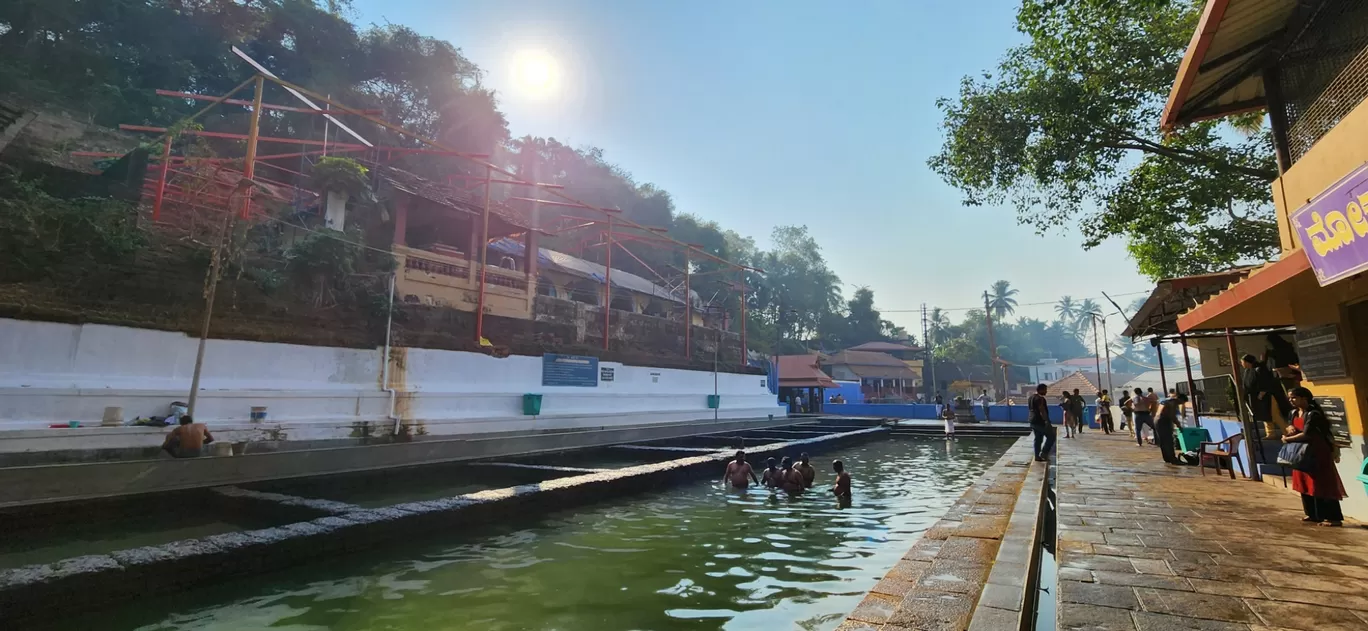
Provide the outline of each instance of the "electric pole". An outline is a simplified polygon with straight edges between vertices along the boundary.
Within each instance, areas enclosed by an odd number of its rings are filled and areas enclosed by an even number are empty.
[[[931,341],[929,335],[929,326],[926,303],[921,303],[921,310],[923,329],[923,389],[925,390],[930,383],[930,387],[934,392],[934,372],[933,359],[931,349]],[[927,380],[929,375],[930,381]]]
[[[997,369],[998,359],[993,328],[992,318],[992,314],[989,302],[989,295],[987,291],[983,293],[985,309],[985,316],[990,354],[990,377],[994,390],[997,390]],[[1005,393],[1005,383],[1003,389],[998,393]]]

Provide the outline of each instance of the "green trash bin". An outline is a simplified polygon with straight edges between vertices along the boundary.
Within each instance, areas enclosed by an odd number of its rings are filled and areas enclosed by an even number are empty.
[[[1179,429],[1179,436],[1178,436],[1180,451],[1187,452],[1197,452],[1201,442],[1208,442],[1211,440],[1209,430],[1199,427],[1183,427]]]
[[[1365,493],[1368,493],[1368,461],[1365,461],[1360,474],[1356,476],[1356,479],[1364,485]]]
[[[715,395],[707,395],[707,405],[708,409],[720,409],[720,395],[713,394]]]
[[[523,415],[535,416],[540,415],[541,411],[543,394],[523,394]]]

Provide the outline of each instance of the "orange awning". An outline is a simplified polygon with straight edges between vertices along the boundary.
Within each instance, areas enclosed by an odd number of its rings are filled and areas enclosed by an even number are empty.
[[[1294,325],[1291,303],[1292,297],[1300,292],[1311,291],[1319,288],[1308,258],[1301,249],[1288,253],[1284,258],[1256,270],[1245,279],[1180,316],[1177,321],[1178,329],[1183,332],[1232,328],[1257,328]]]

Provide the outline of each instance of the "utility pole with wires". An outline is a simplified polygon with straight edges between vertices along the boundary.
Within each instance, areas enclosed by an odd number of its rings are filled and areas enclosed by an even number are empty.
[[[222,273],[226,247],[231,238],[234,225],[239,214],[232,208],[232,192],[240,193],[242,197],[241,218],[250,218],[251,206],[251,196],[263,98],[264,76],[258,73],[254,80],[254,91],[243,175],[225,202],[224,217],[212,255],[204,289],[205,303],[187,408],[187,414],[193,417],[196,413],[199,389],[218,284]]]
[[[934,362],[929,331],[929,323],[926,303],[922,303],[920,307],[921,311],[923,330],[923,390],[929,383],[933,393],[935,388],[934,375]]]
[[[1114,384],[1112,378],[1112,364],[1110,352],[1110,345],[1109,342],[1104,346],[1107,363],[1107,378],[1108,390],[1114,392]],[[1102,339],[1106,340],[1109,339],[1106,329],[1105,317],[1101,317],[1102,331]]]
[[[1098,335],[1098,320],[1100,317],[1099,313],[1093,312],[1089,314],[1091,320],[1094,337],[1094,347],[1095,363],[1097,371],[1097,377],[1100,389],[1102,379],[1101,362],[1101,350],[1099,346]]]

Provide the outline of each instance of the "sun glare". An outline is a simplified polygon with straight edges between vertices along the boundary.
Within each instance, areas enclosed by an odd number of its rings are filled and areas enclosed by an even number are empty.
[[[534,98],[547,98],[554,94],[559,84],[559,67],[554,57],[541,50],[524,50],[515,54],[513,61],[513,81],[518,90],[525,95]]]

